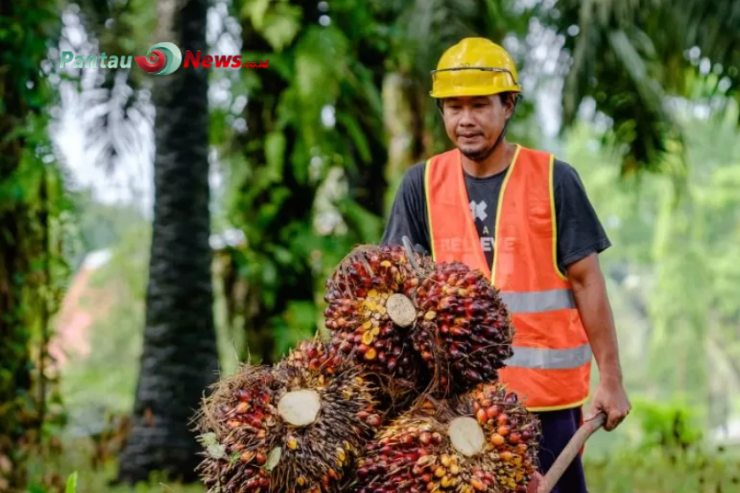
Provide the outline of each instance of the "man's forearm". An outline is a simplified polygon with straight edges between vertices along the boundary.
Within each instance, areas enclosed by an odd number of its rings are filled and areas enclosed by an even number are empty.
[[[622,373],[619,358],[618,344],[613,316],[609,302],[604,279],[598,266],[598,260],[590,259],[583,259],[588,263],[581,266],[576,266],[573,273],[569,272],[573,288],[575,300],[598,366],[600,374],[602,380],[622,383]]]

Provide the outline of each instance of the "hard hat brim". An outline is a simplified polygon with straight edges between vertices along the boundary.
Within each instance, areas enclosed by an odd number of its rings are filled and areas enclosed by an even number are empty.
[[[507,92],[521,92],[521,88],[514,74],[505,68],[491,67],[457,67],[432,71],[432,90],[430,96],[436,98],[443,98],[459,96],[481,96],[492,95]]]
[[[517,86],[506,86],[493,89],[489,86],[483,86],[479,87],[475,87],[453,88],[435,91],[430,91],[429,95],[434,98],[441,99],[454,97],[477,96],[487,96],[494,95],[506,92],[513,92],[520,93],[521,89]]]

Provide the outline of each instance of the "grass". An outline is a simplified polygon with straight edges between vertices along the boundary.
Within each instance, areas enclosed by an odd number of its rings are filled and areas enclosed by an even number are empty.
[[[694,406],[688,405],[685,400],[677,399],[671,402],[657,402],[646,400],[634,399],[633,416],[615,431],[610,433],[601,431],[594,435],[594,439],[601,440],[599,452],[589,456],[589,442],[584,458],[590,490],[594,493],[723,493],[740,492],[740,448],[724,446],[707,440],[702,430],[701,412]],[[605,446],[613,435],[615,439],[611,447]]]
[[[622,449],[601,460],[586,462],[587,478],[591,493],[731,493],[740,491],[740,453],[733,451],[703,453],[693,450],[678,454],[670,453],[661,448],[643,449]]]
[[[72,437],[67,434],[61,439],[53,439],[48,442],[43,451],[32,458],[29,463],[29,472],[30,484],[27,493],[65,493],[67,480],[76,473],[76,493],[206,493],[201,484],[182,485],[163,477],[154,474],[148,482],[130,486],[113,484],[118,468],[117,460],[115,455],[118,451],[113,442],[100,442],[91,437]]]

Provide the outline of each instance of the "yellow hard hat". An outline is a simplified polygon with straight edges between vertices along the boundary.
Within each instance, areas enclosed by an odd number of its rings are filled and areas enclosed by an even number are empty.
[[[461,96],[491,95],[506,92],[522,93],[513,59],[506,50],[497,44],[485,38],[478,37],[462,38],[462,40],[446,50],[440,58],[436,70],[432,71],[432,90],[429,94],[435,98],[443,98]]]

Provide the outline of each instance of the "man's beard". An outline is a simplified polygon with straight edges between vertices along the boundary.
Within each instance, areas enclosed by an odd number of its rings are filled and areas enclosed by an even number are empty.
[[[494,151],[498,145],[503,141],[507,125],[508,127],[508,121],[507,121],[496,142],[487,147],[480,147],[466,150],[462,147],[458,147],[461,153],[474,162],[481,162],[488,158]]]
[[[466,149],[463,147],[459,147],[461,153],[471,160],[475,162],[481,162],[487,158],[493,153],[496,144],[491,144],[490,146],[484,147],[478,147],[470,149]]]

